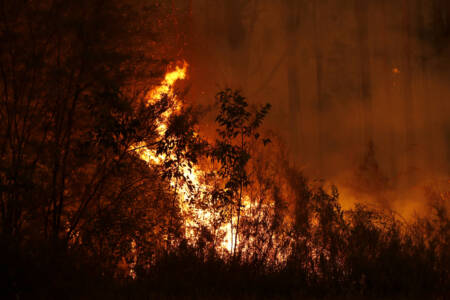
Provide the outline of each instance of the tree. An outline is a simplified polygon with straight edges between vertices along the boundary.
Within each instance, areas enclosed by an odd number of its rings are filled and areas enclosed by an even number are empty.
[[[293,152],[297,153],[301,150],[303,141],[301,101],[300,96],[300,90],[298,60],[299,47],[298,42],[300,35],[301,13],[301,1],[293,1],[287,0],[286,5],[287,15],[285,29],[288,43],[287,48],[287,78],[290,115],[289,113],[290,140],[294,143]]]
[[[369,34],[369,1],[355,1],[355,16],[357,23],[357,37],[359,50],[360,70],[361,81],[360,83],[361,103],[362,115],[364,116],[363,133],[363,139],[364,145],[371,143],[373,143],[372,104],[371,72],[370,71],[370,57]]]
[[[208,144],[197,134],[195,128],[197,124],[197,112],[193,111],[192,106],[171,115],[168,121],[167,127],[162,138],[156,143],[156,155],[163,157],[162,168],[162,178],[168,180],[172,183],[174,191],[174,196],[172,199],[172,205],[171,223],[174,215],[177,214],[178,200],[189,202],[194,202],[199,195],[194,182],[189,178],[189,174],[193,172],[194,165],[198,163],[199,158],[204,154]],[[170,223],[169,238],[168,242],[170,243],[174,236],[174,232],[175,228]],[[180,198],[180,188],[184,188],[183,193],[185,194]]]
[[[405,130],[405,168],[408,186],[409,185],[413,184],[416,179],[416,168],[415,164],[416,144],[414,129],[414,109],[415,111],[414,94],[412,90],[413,71],[412,66],[411,36],[412,32],[411,19],[411,6],[407,1],[403,0],[402,3],[403,11],[402,18],[403,42],[403,47],[402,47],[404,59],[403,64],[404,73],[402,85],[403,87],[403,99]]]
[[[107,193],[106,189],[125,165],[137,157],[129,150],[132,145],[143,141],[151,143],[155,140],[156,120],[167,107],[160,103],[151,106],[144,103],[145,91],[166,63],[162,55],[164,48],[156,49],[155,23],[150,16],[160,18],[165,8],[138,1],[125,5],[119,1],[56,1],[46,0],[37,2],[23,1],[2,1],[0,19],[1,32],[0,63],[0,230],[3,236],[18,240],[32,236],[36,238],[41,237],[63,247],[80,228],[91,221],[91,210]],[[149,74],[149,68],[155,72]]]
[[[242,96],[240,92],[229,89],[225,89],[217,94],[216,99],[219,105],[219,112],[216,121],[219,126],[217,132],[219,136],[212,150],[211,157],[220,163],[220,167],[217,173],[224,181],[224,186],[222,190],[216,192],[214,196],[214,200],[220,200],[230,209],[230,225],[233,230],[232,219],[234,214],[233,210],[236,206],[236,214],[237,218],[234,230],[234,244],[232,244],[232,252],[235,256],[238,239],[240,217],[244,188],[250,183],[246,167],[248,162],[251,158],[249,146],[249,141],[253,139],[258,140],[260,136],[258,130],[270,109],[271,105],[267,103],[253,113],[249,111],[246,98]],[[264,145],[271,141],[268,139],[261,139]]]
[[[314,0],[312,4],[313,30],[314,38],[313,45],[313,49],[315,58],[316,78],[317,111],[318,133],[318,141],[319,171],[321,175],[324,170],[323,162],[324,142],[324,112],[326,105],[326,101],[325,96],[323,90],[324,86],[323,81],[323,56],[321,48],[321,31],[319,21],[320,17],[319,12],[319,2],[321,1]]]

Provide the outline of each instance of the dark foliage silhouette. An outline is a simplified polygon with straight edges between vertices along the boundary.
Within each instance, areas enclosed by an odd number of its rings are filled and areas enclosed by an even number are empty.
[[[259,299],[264,298],[369,297],[444,298],[449,296],[450,240],[449,191],[428,189],[431,215],[407,222],[393,212],[358,204],[347,211],[340,206],[338,188],[307,177],[298,169],[290,165],[284,148],[277,135],[264,129],[263,122],[272,106],[252,107],[241,91],[225,89],[217,94],[216,141],[208,141],[197,128],[200,115],[196,107],[184,106],[166,118],[176,96],[169,93],[154,102],[147,101],[147,93],[163,75],[163,69],[173,61],[167,47],[177,40],[164,41],[155,27],[167,22],[165,6],[138,1],[125,5],[118,1],[46,1],[0,1],[0,295],[6,299],[57,299],[240,298]],[[388,181],[379,171],[371,143],[359,173],[365,193],[386,186]],[[147,163],[139,157],[138,147],[153,151],[162,159],[160,164]],[[198,180],[206,187],[200,190],[188,175],[204,164],[205,173]],[[204,221],[183,211],[187,205],[203,212]],[[225,245],[226,229],[231,223],[232,246]],[[168,120],[163,135],[158,129],[163,118]],[[179,194],[181,189],[187,189],[182,200]],[[150,14],[157,22],[147,21]]]

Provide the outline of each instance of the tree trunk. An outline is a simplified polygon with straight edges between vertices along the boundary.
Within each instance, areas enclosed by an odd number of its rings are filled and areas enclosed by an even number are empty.
[[[383,79],[385,101],[388,103],[389,109],[393,105],[395,97],[394,96],[394,81],[397,74],[393,72],[394,68],[391,56],[393,50],[390,46],[389,39],[389,28],[390,26],[388,22],[390,19],[387,13],[387,6],[390,2],[390,0],[383,0],[381,4],[382,22],[382,40],[384,52],[382,57],[383,61],[383,73],[387,75]],[[398,168],[397,163],[397,138],[395,134],[396,120],[390,116],[388,124],[389,127],[387,140],[389,153],[388,158],[390,167],[389,170],[391,183],[394,185],[396,184]]]
[[[313,43],[315,60],[316,68],[316,85],[317,107],[318,141],[318,149],[319,171],[320,175],[322,175],[324,170],[323,168],[324,134],[324,126],[323,113],[325,106],[324,99],[324,95],[322,91],[323,87],[323,74],[322,55],[320,39],[321,32],[318,21],[320,19],[319,16],[317,6],[320,1],[318,0],[314,0],[312,6],[313,4],[313,29],[314,39]]]
[[[286,6],[287,10],[287,18],[286,31],[288,44],[287,47],[287,67],[289,111],[289,127],[290,139],[294,154],[298,153],[302,150],[303,136],[301,122],[302,117],[301,110],[299,79],[298,68],[298,59],[297,54],[299,49],[298,42],[300,23],[300,2],[296,0],[287,0]],[[296,155],[294,157],[295,160]]]
[[[225,0],[225,20],[227,28],[227,40],[230,52],[229,60],[230,74],[231,78],[227,78],[234,85],[240,85],[241,87],[245,87],[247,81],[250,56],[249,47],[247,44],[248,40],[248,29],[244,23],[244,11],[246,10],[248,3],[242,0]]]
[[[403,58],[404,56],[403,79],[402,85],[403,91],[404,118],[405,140],[405,167],[407,184],[409,185],[413,183],[415,175],[415,138],[413,128],[414,122],[413,118],[414,104],[412,89],[412,78],[411,55],[411,25],[410,10],[411,6],[408,0],[403,0],[403,8],[402,23],[404,39],[403,42]]]
[[[368,1],[355,0],[355,15],[357,23],[357,37],[359,49],[360,69],[360,85],[361,107],[363,119],[363,142],[365,147],[373,142],[373,122],[371,81],[370,66],[370,55],[368,33],[369,22],[368,9]]]

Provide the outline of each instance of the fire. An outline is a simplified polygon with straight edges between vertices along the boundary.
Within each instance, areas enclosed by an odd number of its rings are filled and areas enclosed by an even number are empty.
[[[199,206],[191,203],[190,199],[196,195],[207,195],[209,191],[213,188],[214,183],[205,182],[204,178],[207,178],[208,170],[209,166],[204,166],[200,164],[189,167],[185,164],[182,164],[181,170],[185,180],[179,180],[172,178],[170,185],[176,193],[178,205],[184,223],[185,233],[185,237],[188,241],[193,242],[197,241],[199,231],[203,228],[214,230],[214,235],[219,237],[220,241],[214,241],[217,252],[226,255],[232,254],[235,250],[246,245],[241,239],[236,240],[236,224],[238,220],[236,212],[236,207],[230,206],[231,215],[229,222],[221,222],[216,228],[213,224],[217,221],[223,218],[221,212],[209,207],[205,202],[205,206]],[[157,132],[160,137],[163,138],[167,130],[170,117],[175,114],[180,113],[183,107],[183,102],[178,97],[174,89],[176,81],[187,79],[188,63],[184,61],[172,70],[167,72],[159,85],[154,88],[148,93],[147,100],[147,104],[153,104],[164,99],[166,96],[169,101],[169,107],[161,117],[158,122]],[[245,193],[243,193],[240,214],[241,220],[244,218],[257,220],[261,213],[260,208],[266,209],[270,207],[271,203],[265,203],[258,206],[254,205],[250,196]],[[137,144],[133,148],[141,159],[152,165],[159,165],[163,164],[166,158],[164,155],[158,155],[154,149],[147,148],[144,144]],[[282,254],[278,253],[275,258],[283,260]],[[278,244],[277,237],[271,242]],[[248,239],[252,241],[252,236]],[[176,157],[168,157],[172,159]],[[190,184],[186,183],[188,180]]]
[[[203,168],[199,165],[194,165],[188,168],[186,164],[181,170],[186,180],[177,181],[174,177],[170,183],[171,187],[176,191],[179,208],[184,222],[185,232],[185,236],[188,241],[195,241],[199,227],[211,228],[211,222],[220,218],[220,213],[207,208],[199,208],[189,202],[191,196],[192,198],[192,186],[197,195],[207,194],[211,187],[208,183],[202,180],[208,172],[207,167]],[[167,96],[170,102],[169,108],[165,111],[158,123],[157,132],[161,138],[165,135],[170,117],[174,114],[179,113],[183,107],[183,103],[177,96],[174,90],[174,86],[176,81],[187,79],[188,63],[184,61],[170,71],[168,71],[159,85],[154,88],[148,93],[147,100],[148,104],[153,104]],[[230,223],[222,223],[215,230],[219,231],[223,234],[217,250],[224,254],[231,254],[240,244],[241,240],[236,241],[236,230],[237,216],[233,211]],[[163,163],[166,158],[164,155],[158,155],[154,149],[149,149],[143,144],[137,144],[132,149],[138,153],[140,158],[150,164],[155,165],[159,165]],[[242,199],[241,216],[250,218],[255,217],[258,213],[252,206],[252,202],[249,196],[244,194]],[[231,211],[236,208],[230,207]],[[191,183],[189,186],[186,181]]]
[[[176,81],[185,79],[187,73],[188,63],[184,60],[182,67],[176,66],[175,70],[166,73],[164,79],[161,84],[156,87],[150,91],[148,100],[151,104],[161,99],[165,95],[174,96],[174,92],[173,87]],[[175,100],[179,100],[176,97]]]
[[[174,85],[177,81],[187,79],[188,62],[184,61],[174,68],[175,69],[166,73],[161,83],[150,91],[147,96],[147,104],[153,104],[167,96],[171,102],[167,111],[163,114],[161,119],[158,124],[157,132],[160,137],[163,137],[167,129],[169,117],[178,112],[182,109],[182,103],[175,93],[174,89]],[[191,194],[191,190],[187,184],[177,182],[176,179],[172,179],[170,184],[177,192],[179,204],[182,214],[189,217],[184,218],[185,226],[186,230],[185,235],[188,240],[195,237],[195,229],[200,224],[207,225],[209,220],[213,217],[212,212],[194,207],[187,202]],[[157,155],[155,150],[147,148],[144,144],[137,144],[131,148],[138,153],[140,158],[150,164],[162,164],[165,158],[164,155]],[[193,168],[183,167],[182,172],[185,178],[190,181],[197,191],[206,191],[207,185],[200,183],[200,178],[204,175],[204,171],[197,166],[191,166]],[[233,230],[227,225],[223,225],[220,229],[226,233],[225,238],[220,247],[231,252],[233,241]]]
[[[178,80],[182,80],[186,78],[187,71],[188,67],[188,63],[185,61],[183,61],[182,66],[176,66],[175,70],[166,73],[163,81],[156,87],[149,92],[147,102],[151,104],[161,100],[165,96],[169,97],[173,101],[172,106],[162,115],[163,119],[158,126],[158,132],[160,136],[164,135],[167,128],[167,120],[175,111],[179,111],[181,108],[181,103],[174,93],[174,85]]]

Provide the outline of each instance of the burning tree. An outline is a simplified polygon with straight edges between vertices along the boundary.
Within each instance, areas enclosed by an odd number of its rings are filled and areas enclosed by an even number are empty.
[[[245,97],[242,96],[239,91],[233,91],[229,88],[217,94],[217,99],[219,106],[219,111],[216,121],[220,127],[216,130],[219,136],[212,151],[212,158],[220,163],[220,167],[217,173],[223,179],[224,183],[223,189],[215,191],[214,200],[222,203],[229,211],[230,228],[233,228],[233,217],[236,210],[236,217],[234,229],[234,242],[231,236],[231,252],[236,255],[236,247],[238,243],[238,239],[241,210],[243,206],[244,196],[244,189],[249,185],[250,181],[247,171],[247,164],[251,157],[249,148],[251,139],[258,140],[260,136],[258,130],[264,119],[270,109],[270,104],[265,105],[252,114],[248,109],[248,104]],[[271,140],[263,138],[262,143],[265,145]],[[233,235],[233,229],[230,234]]]
[[[395,218],[394,214],[359,205],[347,212],[340,207],[338,189],[316,185],[297,169],[290,166],[282,147],[262,136],[262,124],[271,108],[269,104],[253,109],[240,91],[225,89],[217,94],[217,135],[214,143],[207,143],[197,125],[199,113],[184,102],[176,87],[178,81],[187,78],[188,62],[165,57],[168,45],[159,45],[166,29],[174,25],[162,2],[135,0],[125,4],[118,0],[106,1],[43,0],[39,1],[0,1],[0,218],[0,270],[7,295],[17,299],[30,290],[29,297],[61,298],[61,290],[77,298],[109,295],[142,298],[159,289],[193,292],[217,288],[225,294],[251,289],[264,293],[268,290],[282,293],[301,292],[314,294],[339,293],[377,294],[377,288],[384,292],[436,291],[443,294],[449,282],[449,193],[430,193],[434,204],[432,217],[408,224]],[[387,182],[381,174],[370,147],[359,176],[375,191]],[[318,92],[320,97],[320,49],[317,46]],[[273,147],[263,147],[271,141]]]

